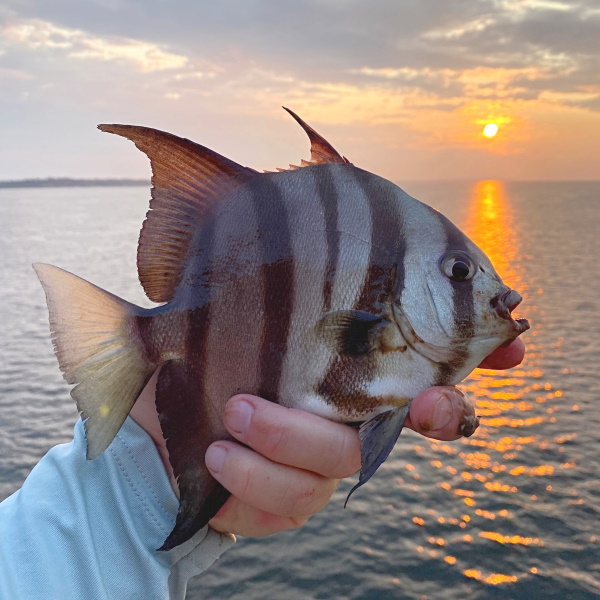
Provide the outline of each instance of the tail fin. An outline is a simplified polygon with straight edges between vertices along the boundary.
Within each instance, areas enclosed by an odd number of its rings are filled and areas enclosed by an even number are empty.
[[[134,403],[156,368],[144,358],[144,347],[135,327],[134,316],[142,314],[143,310],[68,272],[48,264],[33,264],[45,292],[50,316],[50,326],[55,352],[65,379],[71,384],[76,384],[71,393],[84,420],[87,443],[87,459],[93,459],[97,457],[109,446],[128,415]]]

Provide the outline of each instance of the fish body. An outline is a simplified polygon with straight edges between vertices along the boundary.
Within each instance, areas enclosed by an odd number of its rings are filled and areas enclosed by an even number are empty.
[[[180,493],[180,508],[175,527],[161,549],[166,550],[183,543],[215,515],[230,494],[209,474],[202,458],[212,441],[230,438],[220,418],[226,400],[237,393],[250,393],[342,422],[361,422],[362,486],[386,458],[401,431],[411,399],[430,386],[458,383],[497,347],[515,338],[529,327],[525,320],[514,320],[510,313],[521,297],[503,284],[486,255],[440,213],[411,197],[394,184],[351,164],[292,112],[311,139],[312,160],[303,167],[274,173],[257,173],[192,142],[149,128],[115,125],[100,128],[129,138],[150,157],[153,171],[152,201],[139,238],[138,277],[150,299],[162,305],[149,310],[134,306],[54,266],[34,265],[47,295],[55,351],[85,424],[90,460],[102,453],[113,439],[144,386],[158,368],[156,406]]]

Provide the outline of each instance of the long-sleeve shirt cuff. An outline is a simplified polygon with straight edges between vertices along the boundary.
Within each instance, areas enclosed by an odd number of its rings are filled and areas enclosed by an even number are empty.
[[[183,599],[189,579],[209,567],[236,539],[231,535],[218,533],[206,527],[187,542],[167,552],[157,552],[174,525],[178,503],[157,450],[148,434],[129,417],[109,448],[95,460],[87,461],[84,429],[81,420],[76,423],[73,442],[52,448],[34,468],[20,490],[0,504],[0,598],[46,600],[70,598],[101,599],[108,598]]]

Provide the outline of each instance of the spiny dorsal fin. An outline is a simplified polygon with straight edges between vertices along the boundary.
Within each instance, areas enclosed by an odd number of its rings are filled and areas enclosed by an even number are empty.
[[[289,170],[296,170],[305,167],[330,163],[349,163],[348,159],[342,156],[319,134],[290,109],[283,107],[300,125],[307,134],[311,143],[311,161],[301,160],[300,166],[290,164],[288,169],[276,168],[278,172]]]
[[[242,166],[198,144],[165,132],[145,127],[124,125],[98,125],[100,130],[122,136],[132,141],[151,160],[152,174],[152,185],[150,207],[141,230],[137,258],[139,279],[149,299],[156,302],[166,302],[171,299],[180,280],[190,243],[220,200],[242,183],[258,175],[256,171]]]

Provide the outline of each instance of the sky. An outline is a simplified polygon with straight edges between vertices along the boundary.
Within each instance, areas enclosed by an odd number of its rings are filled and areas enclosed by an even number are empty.
[[[149,177],[148,160],[125,140],[97,131],[98,123],[128,123],[162,129],[196,141],[244,165],[267,171],[309,158],[308,138],[280,106],[292,108],[355,165],[396,181],[464,179],[539,180],[600,180],[600,0],[293,0],[178,0],[0,0],[0,180],[40,177]],[[499,125],[496,137],[486,138],[481,132],[487,123]]]

